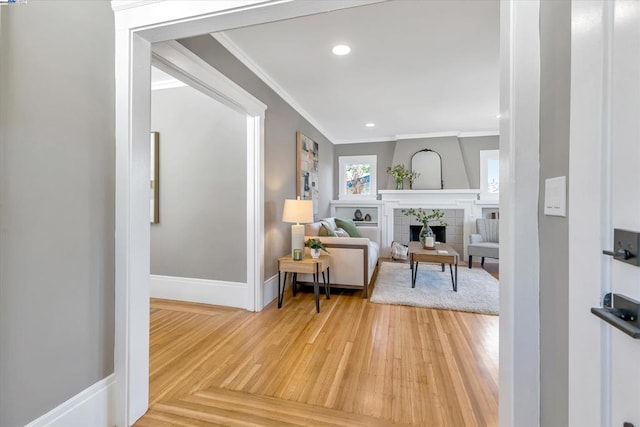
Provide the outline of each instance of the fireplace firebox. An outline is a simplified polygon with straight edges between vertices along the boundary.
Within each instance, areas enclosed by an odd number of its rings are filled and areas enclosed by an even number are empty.
[[[435,240],[438,242],[446,243],[446,226],[430,226],[435,236]],[[410,225],[410,241],[419,241],[419,237],[420,231],[423,227],[420,225]]]

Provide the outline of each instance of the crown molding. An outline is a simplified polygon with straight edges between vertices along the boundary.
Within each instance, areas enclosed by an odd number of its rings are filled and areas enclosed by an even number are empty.
[[[472,132],[474,131],[466,132],[460,132],[458,136],[458,138],[480,137],[491,136],[498,136],[500,135],[499,130],[493,130],[491,131],[480,131]]]
[[[415,139],[430,138],[453,137],[458,137],[460,133],[459,131],[449,131],[447,132],[439,132],[427,133],[405,134],[400,134],[396,135],[396,140]]]
[[[384,142],[394,142],[398,139],[394,136],[390,136],[386,137],[377,137],[357,139],[342,139],[333,141],[334,145],[351,144],[367,143]]]
[[[174,78],[174,79],[163,80],[154,82],[153,81],[151,87],[152,91],[156,90],[160,90],[173,88],[184,87],[188,85],[179,80]]]
[[[496,131],[468,131],[464,132],[458,131],[440,132],[432,133],[410,134],[401,134],[395,136],[397,140],[413,139],[432,138],[448,137],[465,138],[473,137],[494,136],[499,136],[499,131],[495,130]]]
[[[335,138],[309,113],[290,95],[279,85],[260,67],[239,47],[223,32],[209,34],[216,40],[277,94],[330,141],[336,145]]]
[[[115,12],[119,11],[138,7],[143,6],[154,3],[160,2],[165,0],[112,0],[111,3],[112,10]]]
[[[400,140],[434,138],[450,137],[463,138],[475,137],[494,136],[499,136],[499,131],[487,131],[465,132],[454,131],[450,132],[425,133],[413,134],[401,134],[393,136],[374,137],[370,138],[356,139],[341,139],[333,141],[335,145],[382,142],[392,142]]]

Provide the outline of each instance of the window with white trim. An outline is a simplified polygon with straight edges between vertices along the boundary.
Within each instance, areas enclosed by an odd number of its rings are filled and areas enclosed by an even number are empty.
[[[338,197],[340,200],[369,199],[377,199],[377,155],[364,155],[362,156],[339,156],[339,188]]]
[[[499,200],[499,150],[480,150],[480,200],[495,201]]]

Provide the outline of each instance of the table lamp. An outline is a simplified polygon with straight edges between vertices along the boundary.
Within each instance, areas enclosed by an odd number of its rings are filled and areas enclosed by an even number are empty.
[[[291,199],[285,199],[282,221],[295,224],[291,226],[291,234],[292,238],[291,243],[291,255],[295,260],[294,251],[297,249],[301,251],[301,254],[304,254],[304,226],[300,223],[309,223],[313,222],[313,204],[312,200],[300,200],[299,198],[295,200]]]

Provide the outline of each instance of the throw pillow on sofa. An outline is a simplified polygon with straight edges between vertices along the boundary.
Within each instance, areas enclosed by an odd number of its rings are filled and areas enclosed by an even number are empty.
[[[351,237],[362,237],[356,225],[353,220],[348,220],[339,218],[335,218],[335,222],[337,227],[344,229],[349,235]]]
[[[336,228],[335,231],[336,236],[339,237],[350,237],[349,235],[344,229],[340,228]]]
[[[321,236],[338,237],[337,236],[336,230],[331,229],[329,225],[323,221],[319,231],[318,235]]]

